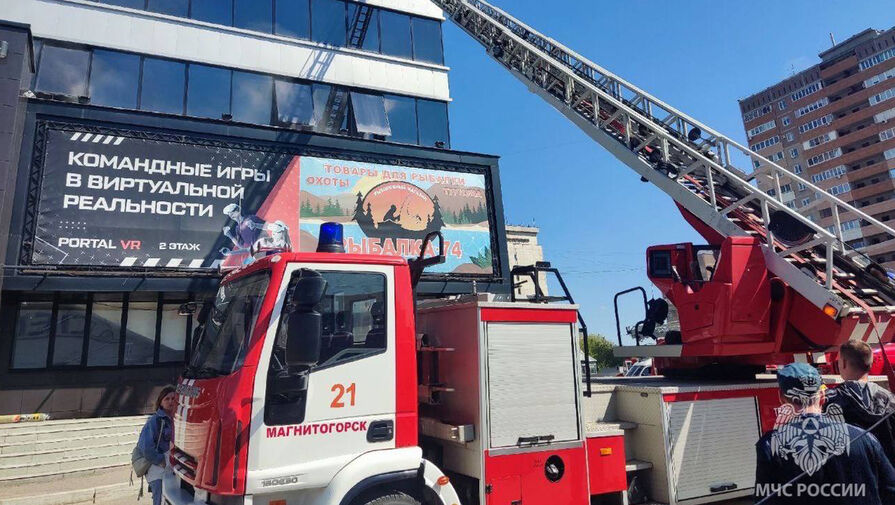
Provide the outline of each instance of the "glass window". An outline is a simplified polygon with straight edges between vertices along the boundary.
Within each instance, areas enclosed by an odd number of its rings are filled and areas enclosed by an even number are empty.
[[[276,99],[275,103],[276,123],[283,125],[311,125],[313,117],[313,108],[312,89],[311,85],[277,79],[275,83],[275,89]]]
[[[436,146],[436,142],[442,142],[444,147],[450,147],[449,136],[447,103],[438,101],[419,99],[417,106],[419,129],[419,144],[425,146]]]
[[[379,9],[377,9],[365,4],[358,4],[353,2],[348,4],[347,33],[349,47],[358,48],[369,51],[378,52],[380,43],[379,28]]]
[[[189,12],[189,0],[148,0],[147,6],[147,10],[154,12],[180,17],[187,17]]]
[[[86,304],[70,304],[66,303],[58,305],[56,321],[52,365],[57,366],[77,366],[81,364],[86,320]]]
[[[231,71],[223,68],[194,64],[190,64],[188,72],[187,114],[191,116],[221,119],[223,114],[230,114],[230,77]]]
[[[351,99],[355,128],[358,133],[366,133],[376,135],[387,136],[391,135],[387,116],[385,112],[383,96],[356,92],[352,91],[350,95]]]
[[[407,58],[412,58],[413,51],[411,41],[411,27],[410,16],[390,11],[382,11],[380,15],[381,37],[381,52],[388,55]]]
[[[119,346],[121,331],[121,322],[123,306],[120,296],[114,296],[95,295],[93,300],[90,324],[87,362],[87,366],[114,366],[118,365]]]
[[[41,92],[62,94],[75,97],[87,95],[87,78],[90,54],[88,50],[63,47],[45,44],[42,50],[41,62],[36,81],[36,90]]]
[[[272,92],[273,80],[271,76],[261,74],[233,71],[232,111],[233,119],[237,121],[259,124],[269,124],[271,120]]]
[[[346,7],[345,2],[338,0],[312,0],[312,18],[311,16],[312,26],[311,33],[313,41],[338,46],[344,46],[346,43]]]
[[[329,133],[338,133],[342,130],[347,130],[347,114],[349,95],[348,90],[343,88],[319,84],[313,84],[314,115],[312,123],[316,130]]]
[[[163,305],[161,326],[159,360],[160,363],[172,362],[179,362],[184,360],[184,353],[187,331],[187,317],[179,315],[179,308],[181,304],[167,304]]]
[[[103,3],[119,6],[132,8],[141,10],[145,8],[145,0],[103,0]]]
[[[259,273],[221,286],[206,321],[185,375],[194,378],[217,375],[230,374],[241,366],[244,359],[252,329],[258,316],[269,282],[269,274]]]
[[[190,14],[193,19],[228,26],[232,25],[233,17],[233,5],[232,0],[191,0],[191,10]]]
[[[113,51],[98,50],[94,50],[91,66],[90,89],[90,104],[133,109],[137,108],[137,98],[140,63],[140,56]]]
[[[127,325],[125,337],[124,365],[130,365],[153,364],[156,331],[157,307],[157,302],[129,302],[127,312]]]
[[[275,33],[282,36],[306,39],[310,39],[310,0],[276,0],[275,21]]]
[[[150,111],[177,114],[183,114],[183,106],[185,83],[185,67],[184,63],[146,57],[143,62],[140,109]]]
[[[272,0],[234,0],[234,26],[250,30],[262,32],[271,33],[273,24],[273,13]]]
[[[389,140],[396,142],[411,143],[415,144],[418,142],[416,108],[416,100],[412,98],[389,95],[384,96],[386,113],[388,117],[391,133]]]
[[[52,302],[42,302],[22,302],[19,307],[16,329],[14,336],[12,368],[19,369],[46,368],[47,356],[52,319]]]
[[[443,54],[441,24],[440,21],[415,17],[412,19],[414,59],[417,60],[440,64],[444,62]]]

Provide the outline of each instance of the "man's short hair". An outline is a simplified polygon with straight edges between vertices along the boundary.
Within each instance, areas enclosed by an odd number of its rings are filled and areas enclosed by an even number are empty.
[[[849,366],[866,373],[870,371],[873,360],[873,350],[867,343],[856,339],[852,339],[840,346],[839,352],[843,359]]]

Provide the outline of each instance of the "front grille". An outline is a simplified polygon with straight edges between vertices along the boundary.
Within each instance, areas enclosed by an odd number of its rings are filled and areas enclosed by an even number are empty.
[[[195,479],[196,475],[197,463],[196,459],[175,446],[171,451],[171,455],[174,461],[174,468],[186,476],[191,479]]]

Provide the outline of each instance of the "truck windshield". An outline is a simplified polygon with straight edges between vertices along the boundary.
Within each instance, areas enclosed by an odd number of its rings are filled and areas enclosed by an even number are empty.
[[[199,378],[230,374],[241,366],[245,357],[247,345],[269,283],[269,273],[263,272],[229,283],[224,284],[220,287],[206,320],[190,363],[183,375],[188,378]]]

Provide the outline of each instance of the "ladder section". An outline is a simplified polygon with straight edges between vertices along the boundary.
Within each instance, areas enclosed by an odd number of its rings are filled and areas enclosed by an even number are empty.
[[[675,109],[538,32],[499,9],[481,0],[433,0],[453,22],[478,41],[505,68],[633,170],[668,194],[678,205],[723,236],[755,236],[763,241],[767,267],[817,307],[832,306],[838,316],[867,312],[895,313],[895,288],[880,265],[845,245],[840,224],[843,217],[862,219],[895,240],[893,229],[770,160]],[[782,203],[780,179],[788,179],[814,190],[819,201],[831,205],[836,224],[834,234]],[[747,158],[761,167],[749,175],[734,164],[734,157]],[[761,176],[776,185],[776,197],[758,189],[754,183]]]

